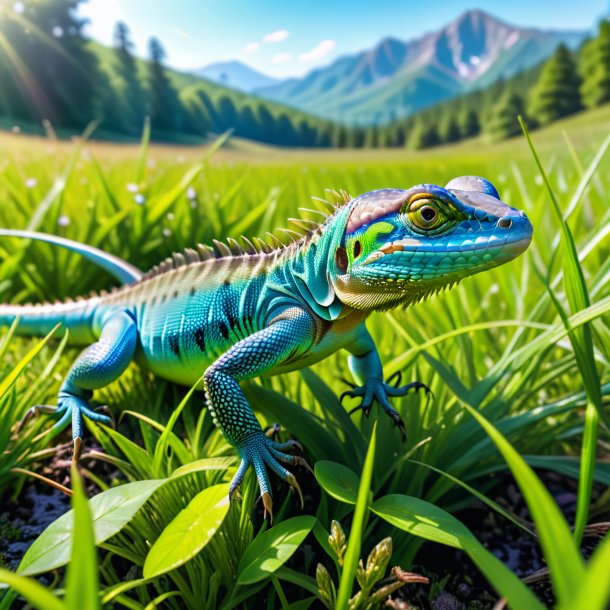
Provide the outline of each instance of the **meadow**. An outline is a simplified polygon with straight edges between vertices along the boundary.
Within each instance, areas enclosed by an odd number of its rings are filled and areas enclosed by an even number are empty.
[[[0,227],[24,228],[58,234],[96,246],[146,268],[187,246],[240,235],[261,236],[304,214],[299,207],[324,211],[336,188],[354,195],[376,188],[447,182],[458,175],[477,174],[493,181],[505,202],[526,211],[535,228],[529,252],[509,264],[463,281],[458,287],[408,309],[373,315],[368,324],[379,348],[386,374],[424,382],[433,392],[393,400],[407,427],[407,444],[375,406],[368,420],[338,402],[349,373],[342,352],[308,370],[243,385],[263,425],[279,424],[281,438],[297,438],[315,472],[295,471],[306,496],[304,509],[277,478],[272,481],[276,508],[273,525],[263,519],[255,479],[250,472],[238,501],[226,502],[228,484],[237,466],[234,452],[214,427],[201,394],[172,386],[133,366],[122,378],[95,396],[115,414],[118,430],[92,425],[79,468],[85,484],[69,467],[69,437],[43,435],[51,422],[42,417],[19,430],[15,427],[32,404],[51,404],[75,353],[61,329],[43,341],[20,339],[4,328],[0,346],[0,498],[16,507],[36,475],[58,486],[57,496],[74,486],[73,511],[53,523],[32,545],[19,565],[7,563],[0,576],[12,589],[0,593],[0,609],[10,608],[20,594],[38,608],[316,608],[378,608],[390,595],[417,608],[434,608],[454,577],[453,550],[479,576],[457,608],[491,608],[503,596],[512,608],[606,608],[610,599],[608,517],[610,510],[608,443],[610,373],[610,107],[605,106],[531,134],[543,171],[524,136],[495,144],[479,139],[417,153],[403,150],[290,151],[222,138],[202,149],[151,145],[128,146],[0,133]],[[109,287],[113,281],[79,256],[40,244],[0,238],[0,299],[17,303],[65,298]],[[522,573],[498,559],[493,538],[515,531],[538,556],[537,574]],[[566,511],[545,485],[551,480],[574,492],[575,505]],[[521,513],[499,497],[511,485],[528,508]],[[604,539],[585,563],[583,539]],[[474,505],[483,516],[474,534],[467,514]],[[8,525],[0,519],[0,534],[19,537]],[[520,578],[538,581],[537,598]],[[32,578],[46,573],[43,585]]]

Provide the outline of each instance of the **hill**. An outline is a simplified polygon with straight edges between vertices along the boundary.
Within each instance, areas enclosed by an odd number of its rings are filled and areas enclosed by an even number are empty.
[[[538,63],[545,58],[562,42],[573,49],[584,40],[585,32],[546,31],[510,25],[481,10],[472,10],[466,12],[442,29],[409,41],[386,38],[373,48],[354,55],[342,57],[327,67],[316,70],[301,78],[288,80],[274,86],[258,89],[257,93],[269,99],[290,104],[303,110],[328,118],[358,124],[381,123],[404,116],[464,92],[487,85],[502,77],[509,77]]]
[[[279,84],[280,80],[274,78],[262,73],[239,61],[235,60],[233,61],[219,62],[208,65],[197,70],[191,71],[194,75],[224,86],[230,87],[245,92],[252,92],[258,89],[274,86]]]

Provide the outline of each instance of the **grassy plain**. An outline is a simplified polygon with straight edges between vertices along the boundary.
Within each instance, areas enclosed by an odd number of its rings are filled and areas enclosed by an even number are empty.
[[[258,236],[281,226],[302,207],[324,209],[312,196],[325,198],[325,188],[344,189],[353,195],[381,187],[406,187],[425,182],[444,184],[456,175],[477,174],[492,180],[506,202],[527,212],[536,230],[530,251],[514,262],[463,282],[459,287],[409,309],[373,315],[369,322],[388,375],[402,370],[407,380],[420,379],[433,390],[433,399],[415,395],[396,401],[410,436],[406,447],[383,415],[378,423],[376,455],[364,464],[373,421],[356,416],[352,427],[335,397],[345,388],[339,378],[348,374],[344,354],[338,354],[310,371],[247,384],[247,390],[262,421],[280,423],[306,446],[306,457],[322,469],[316,473],[324,491],[309,480],[305,509],[327,530],[333,518],[358,531],[363,553],[388,534],[394,539],[392,563],[408,568],[417,556],[422,534],[387,520],[381,503],[359,526],[349,507],[329,491],[327,461],[342,464],[357,473],[372,467],[373,496],[399,494],[428,502],[450,514],[472,502],[472,493],[429,467],[448,473],[481,492],[491,489],[489,475],[507,468],[528,468],[518,460],[577,477],[583,435],[594,445],[583,460],[591,472],[582,474],[578,520],[607,513],[610,505],[607,493],[591,508],[587,490],[596,456],[600,460],[594,475],[600,483],[610,483],[607,455],[610,359],[610,155],[603,156],[610,132],[610,106],[560,122],[532,136],[575,242],[590,308],[573,297],[583,286],[573,274],[563,277],[569,248],[542,177],[524,137],[493,144],[481,139],[419,153],[403,150],[285,150],[233,140],[209,158],[210,147],[135,146],[90,142],[66,142],[14,134],[0,134],[0,226],[56,233],[106,249],[145,269],[183,246],[241,235]],[[143,415],[126,415],[118,436],[93,428],[95,439],[115,461],[124,460],[128,481],[158,477],[189,460],[233,454],[200,410],[201,396],[192,397],[175,430],[182,441],[171,442],[163,462],[165,471],[147,471],[119,436],[135,439],[152,456],[160,434],[140,417],[146,416],[164,426],[182,394],[133,367],[121,380],[99,394],[116,414],[129,409]],[[19,303],[74,296],[110,285],[110,279],[76,256],[44,246],[3,239],[0,243],[0,299]],[[50,403],[75,352],[51,342],[37,355],[3,399],[1,414],[10,425],[36,400]],[[590,398],[586,393],[586,366],[606,385],[595,412],[602,420],[598,444],[592,437]],[[6,380],[34,342],[14,339],[5,344],[0,371]],[[530,505],[549,565],[561,550],[576,558],[562,528],[554,544]],[[574,326],[590,319],[593,349],[579,352],[566,332],[562,314]],[[511,457],[475,420],[464,405],[479,411],[501,431],[518,454]],[[187,566],[170,573],[182,600],[196,599],[195,574]],[[198,570],[210,570],[219,556],[234,570],[244,550],[231,545],[215,556],[198,555]],[[129,542],[119,537],[110,551],[142,566],[148,548],[140,540],[128,554]],[[279,520],[301,513],[283,485],[274,481]],[[36,468],[30,453],[50,445],[43,439],[24,449],[7,465]],[[577,593],[554,581],[557,596],[564,607],[574,607]],[[163,518],[170,521],[196,492],[188,486]],[[483,570],[496,591],[511,592],[511,580]],[[106,563],[100,574],[106,591],[122,578]],[[4,490],[17,490],[18,476],[5,470],[0,476]],[[315,567],[302,562],[296,569],[311,579],[299,584],[314,587]],[[265,581],[267,600],[283,599],[275,581]],[[226,605],[235,594],[228,574],[223,576]],[[138,603],[152,600],[152,587],[140,586]],[[245,544],[255,536],[247,527],[240,532]],[[164,527],[161,519],[147,536],[158,536]],[[244,500],[253,499],[253,480],[249,480]],[[10,455],[17,455],[8,437],[2,441]],[[585,569],[574,558],[575,574]]]

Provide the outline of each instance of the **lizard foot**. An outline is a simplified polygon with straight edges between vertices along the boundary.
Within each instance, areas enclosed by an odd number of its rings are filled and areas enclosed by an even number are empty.
[[[350,416],[361,409],[367,417],[375,400],[383,409],[385,413],[389,416],[400,431],[403,441],[406,441],[406,431],[404,423],[398,412],[389,403],[388,397],[404,396],[412,389],[416,390],[423,389],[428,393],[430,392],[429,388],[422,383],[417,381],[398,387],[401,380],[401,373],[399,372],[390,377],[387,383],[380,379],[370,379],[363,385],[342,393],[340,397],[340,403],[345,397],[356,398],[361,398],[361,403],[357,406],[349,411]],[[396,385],[390,385],[390,383],[396,376]]]
[[[60,391],[57,406],[38,405],[29,409],[20,423],[20,428],[31,418],[42,414],[51,415],[58,419],[55,423],[45,434],[49,433],[53,436],[61,431],[72,422],[73,450],[73,460],[77,462],[82,451],[84,427],[83,416],[95,422],[102,423],[114,427],[114,421],[111,415],[105,414],[109,411],[107,407],[101,407],[97,409],[92,408],[87,400],[65,391]]]
[[[247,438],[238,448],[238,452],[241,458],[241,463],[230,485],[229,492],[230,497],[233,497],[242,481],[249,467],[253,466],[262,496],[265,516],[268,512],[272,521],[273,516],[272,509],[272,501],[267,473],[268,467],[279,476],[298,493],[302,509],[304,504],[302,492],[294,475],[285,468],[282,463],[306,467],[310,472],[314,472],[304,458],[285,453],[284,451],[295,449],[303,449],[297,441],[289,441],[285,443],[274,442],[261,432]]]

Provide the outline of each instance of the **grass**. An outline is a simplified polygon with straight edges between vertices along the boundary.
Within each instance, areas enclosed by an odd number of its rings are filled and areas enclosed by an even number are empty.
[[[336,397],[344,388],[338,378],[348,374],[343,353],[305,371],[245,384],[244,388],[263,424],[276,422],[305,445],[321,488],[311,479],[305,515],[275,479],[276,518],[271,529],[249,515],[257,493],[254,478],[247,477],[241,499],[226,509],[214,499],[235,471],[234,453],[217,432],[199,396],[154,379],[134,366],[99,396],[122,421],[118,432],[93,426],[89,433],[104,450],[83,455],[83,473],[103,491],[91,503],[93,514],[106,498],[120,506],[134,485],[143,486],[126,519],[94,521],[94,539],[100,548],[99,571],[101,603],[142,609],[156,600],[177,609],[206,599],[207,607],[287,607],[302,598],[302,606],[337,595],[338,608],[346,605],[367,571],[357,569],[358,559],[390,537],[391,563],[410,569],[425,538],[464,549],[499,594],[506,595],[515,608],[537,603],[525,587],[452,515],[479,497],[502,518],[517,519],[492,501],[493,473],[510,469],[521,486],[535,525],[523,528],[540,539],[559,606],[568,608],[585,599],[591,608],[603,608],[609,593],[593,579],[609,546],[605,542],[586,568],[578,548],[584,525],[610,512],[608,492],[591,504],[592,482],[608,485],[608,409],[610,390],[610,158],[599,153],[610,128],[610,106],[560,123],[533,135],[540,166],[523,138],[493,145],[479,140],[416,154],[404,151],[284,151],[237,141],[208,158],[209,148],[141,147],[59,142],[16,135],[0,135],[0,226],[58,233],[110,251],[144,269],[189,244],[242,235],[261,235],[299,214],[298,207],[324,209],[311,196],[325,197],[324,188],[342,188],[354,195],[375,188],[430,182],[443,184],[457,175],[481,174],[495,183],[505,201],[528,212],[536,231],[529,252],[510,264],[465,281],[456,289],[410,309],[372,316],[369,323],[388,375],[400,371],[431,386],[435,398],[411,395],[394,403],[405,420],[409,436],[406,448],[387,418],[375,421],[349,416]],[[77,256],[47,246],[3,239],[0,243],[0,299],[18,302],[63,298],[109,286],[110,279]],[[5,432],[33,402],[51,403],[75,352],[57,341],[48,344],[7,336],[3,345],[0,414]],[[1,489],[17,497],[23,478],[12,466],[36,470],[49,442],[29,443],[3,432],[0,441],[11,468],[0,467]],[[579,501],[574,533],[530,465],[579,476]],[[33,569],[33,554],[19,570],[28,575],[66,564],[70,554],[70,524],[45,532],[37,548],[50,549]],[[204,510],[215,523],[211,537],[183,536]],[[349,532],[343,556],[328,546],[336,535],[335,520]],[[96,466],[101,458],[111,463],[118,480],[109,480]],[[322,562],[318,577],[305,549],[312,549]],[[276,561],[255,563],[268,551]],[[35,436],[43,422],[23,432]],[[379,605],[374,589],[365,598]],[[62,539],[61,553],[49,541]],[[579,471],[574,469],[574,456],[581,456]]]

